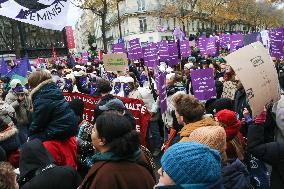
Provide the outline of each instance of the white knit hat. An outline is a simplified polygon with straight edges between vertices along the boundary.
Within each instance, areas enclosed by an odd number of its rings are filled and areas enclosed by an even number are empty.
[[[21,81],[18,79],[13,79],[10,83],[11,88],[13,89],[18,85],[16,84],[21,84],[22,85]]]

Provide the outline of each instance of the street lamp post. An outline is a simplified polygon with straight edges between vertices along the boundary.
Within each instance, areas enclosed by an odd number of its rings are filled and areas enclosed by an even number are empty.
[[[120,39],[121,41],[122,39],[122,35],[121,22],[120,14],[119,7],[119,2],[124,1],[122,0],[117,0],[116,4],[117,3],[118,20],[119,29]]]

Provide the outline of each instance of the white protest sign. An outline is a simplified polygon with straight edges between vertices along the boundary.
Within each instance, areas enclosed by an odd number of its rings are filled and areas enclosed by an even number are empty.
[[[70,0],[24,0],[26,1],[20,0],[0,0],[0,15],[5,16],[9,18],[44,28],[56,30],[62,30],[66,26],[67,20],[67,15],[69,8]]]
[[[228,63],[231,66],[242,83],[246,92],[252,112],[253,116],[259,115],[263,111],[263,107],[269,103],[278,101],[280,98],[280,91],[277,73],[274,65],[269,54],[265,48],[260,42],[256,42],[244,47],[224,58]]]

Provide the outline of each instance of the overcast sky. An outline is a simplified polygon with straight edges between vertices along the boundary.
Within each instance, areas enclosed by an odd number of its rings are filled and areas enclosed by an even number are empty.
[[[71,26],[69,25],[73,26],[73,30],[75,27],[75,25],[77,21],[81,15],[82,14],[82,10],[80,8],[76,7],[71,3],[70,4],[68,15],[68,25]]]

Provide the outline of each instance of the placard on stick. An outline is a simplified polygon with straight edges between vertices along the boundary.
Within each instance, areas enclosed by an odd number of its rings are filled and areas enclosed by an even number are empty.
[[[263,107],[269,103],[278,101],[280,98],[280,90],[279,86],[277,73],[270,56],[264,46],[260,42],[256,42],[244,47],[224,58],[228,63],[231,66],[242,83],[246,92],[252,112],[253,116],[259,115],[263,111]]]
[[[112,53],[114,54],[109,54],[103,55],[103,60],[104,66],[107,71],[125,71],[128,66],[128,62],[127,55],[124,53],[117,53],[119,54]]]

